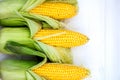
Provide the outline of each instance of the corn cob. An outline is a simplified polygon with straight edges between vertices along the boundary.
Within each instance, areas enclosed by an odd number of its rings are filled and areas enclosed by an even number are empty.
[[[88,40],[88,38],[84,35],[80,33],[71,31],[69,30],[40,30],[33,38],[42,42],[50,45],[64,47],[69,48],[81,45],[85,44]]]
[[[72,5],[65,3],[57,3],[48,2],[44,3],[40,5],[38,5],[35,9],[34,7],[31,11],[30,9],[30,13],[38,14],[47,16],[57,19],[65,19],[70,18],[74,16],[75,16],[77,11],[76,12],[76,7]]]
[[[80,80],[88,76],[89,74],[89,70],[83,67],[79,67],[74,65],[65,64],[53,63],[47,63],[45,64],[40,67],[36,68],[32,70],[34,72],[40,76],[41,76],[47,79],[48,80]]]

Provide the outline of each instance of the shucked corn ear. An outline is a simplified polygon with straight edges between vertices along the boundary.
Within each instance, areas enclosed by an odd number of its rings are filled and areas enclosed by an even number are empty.
[[[49,80],[81,80],[88,76],[89,74],[89,70],[85,69],[87,68],[81,67],[80,67],[72,65],[65,64],[53,63],[47,63],[43,65],[38,68],[33,69],[33,73],[34,72],[39,75]]]
[[[1,70],[2,80],[82,80],[87,77],[88,77],[88,76],[90,73],[91,72],[87,69],[86,68],[73,65],[67,64],[51,63],[40,64],[41,62],[38,64],[37,62],[33,61],[17,60],[6,60],[2,62],[0,66],[1,68]],[[40,79],[40,78],[44,78],[45,79]]]
[[[5,48],[4,47],[6,43],[6,42],[11,40],[12,41],[18,42],[22,44],[26,45],[31,48],[35,49],[34,45],[34,41],[32,40],[37,40],[35,41],[46,43],[46,44],[54,46],[62,47],[65,48],[63,47],[69,48],[82,45],[86,43],[87,41],[88,43],[88,37],[80,33],[71,31],[69,30],[41,30],[37,32],[38,33],[34,35],[33,39],[31,38],[30,37],[30,33],[28,29],[26,28],[22,28],[22,27],[20,28],[3,28],[0,32],[1,36],[0,34],[0,46],[1,44],[0,49],[2,53],[3,51],[3,53],[7,51],[3,49]],[[40,43],[40,45],[44,45],[41,43]]]
[[[36,35],[35,34],[33,38],[30,37],[30,33],[28,28],[24,28],[22,27],[20,28],[5,28],[1,29],[0,34],[0,52],[5,53],[12,54],[12,53],[4,49],[5,45],[6,45],[7,41],[12,41],[17,42],[33,49],[36,49],[46,54],[49,59],[54,62],[67,63],[72,63],[72,58],[70,53],[70,49],[68,48],[73,47],[85,44],[88,40],[87,36],[84,35],[80,33],[67,30],[40,30]]]
[[[34,29],[34,33],[32,29],[37,25],[41,26],[43,29],[44,27],[43,23],[47,25],[47,29],[48,28],[58,29],[64,26],[58,21],[54,19],[50,18],[51,17],[53,16],[58,18],[60,17],[60,19],[63,18],[65,19],[66,18],[64,17],[69,18],[75,15],[76,14],[76,10],[75,6],[70,3],[74,1],[76,2],[76,0],[56,0],[57,1],[57,3],[53,2],[52,2],[53,4],[52,5],[48,3],[49,2],[49,0],[48,1],[44,0],[4,0],[0,1],[0,25],[5,26],[12,26],[10,27],[17,26],[28,26],[31,31],[31,36],[35,35],[34,34],[39,29]],[[37,9],[34,7],[38,7],[37,6],[46,4],[47,3],[47,4],[46,8],[48,5],[49,5],[49,9],[47,8],[45,9],[47,10],[43,10],[45,7],[45,6],[40,10],[46,13],[44,14],[49,14],[49,10],[50,12],[52,9],[51,10],[50,8],[54,8],[53,9],[53,11],[55,11],[50,13],[50,17],[46,16],[44,16],[41,14],[36,14],[30,13],[30,9],[31,10]],[[60,9],[59,11],[54,9],[57,7],[59,9]],[[37,13],[37,11],[34,11],[32,12]],[[57,6],[58,4],[62,6]],[[57,13],[59,13],[59,12],[60,11],[60,14]],[[39,24],[41,23],[42,25]],[[50,2],[52,1],[50,0],[50,1]],[[54,1],[56,1],[54,0],[52,0]],[[61,16],[57,16],[59,15]],[[64,15],[66,16],[63,16]]]
[[[46,55],[51,62],[67,63],[72,63],[72,59],[71,52],[70,48],[58,47],[51,46],[47,44],[45,44],[41,42],[34,40],[30,37],[30,32],[28,28],[22,27],[15,27],[17,28],[13,27],[15,28],[2,28],[0,31],[0,52],[8,54],[16,54],[14,53],[21,54],[27,54],[31,55],[32,54],[36,56],[35,54],[37,54],[37,56],[41,54],[41,53]],[[37,50],[38,52],[35,51]],[[6,49],[7,47],[7,51]],[[27,47],[29,48],[26,48]]]
[[[34,7],[31,11],[30,9],[30,13],[33,13],[47,16],[57,19],[65,19],[70,18],[74,16],[75,16],[77,11],[76,12],[76,7],[70,4],[64,3],[59,3],[45,2],[45,3],[38,5],[35,9]]]
[[[33,38],[33,39],[38,40],[42,42],[50,45],[64,47],[69,48],[82,45],[86,43],[87,41],[88,43],[88,37],[80,33],[68,30],[41,30],[38,32],[37,33]]]

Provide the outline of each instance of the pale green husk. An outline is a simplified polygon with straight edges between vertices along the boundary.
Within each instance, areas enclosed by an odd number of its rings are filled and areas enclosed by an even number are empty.
[[[7,53],[12,54],[4,49],[4,48],[7,41],[14,41],[25,45],[31,48],[35,49],[34,46],[33,42],[35,42],[30,38],[30,34],[28,28],[24,28],[20,27],[21,28],[17,28],[13,27],[15,28],[4,28],[0,30],[0,52],[5,53]]]
[[[72,63],[72,61],[71,50],[68,48],[58,47],[54,47],[43,43],[38,41],[35,42],[38,44],[38,48],[36,48],[40,51],[44,51],[44,52],[50,60],[51,61],[62,63]]]
[[[36,65],[38,65],[38,62],[37,61],[33,61],[29,60],[30,61],[26,60],[5,60],[1,62],[0,68],[0,72],[2,79],[3,80],[46,80],[46,79],[40,76],[39,76],[33,72],[32,72],[31,68],[32,68]],[[42,66],[42,64],[40,64],[41,62],[39,64],[39,66]]]
[[[43,43],[32,39],[30,36],[30,32],[28,28],[23,27],[17,28],[18,27],[14,28],[16,27],[12,28],[3,28],[0,32],[0,52],[8,54],[19,54],[32,55],[42,57],[40,56],[44,57],[48,56],[46,57],[52,62],[67,63],[72,63],[72,57],[70,52],[71,52],[69,48],[58,47],[54,47]],[[42,56],[42,54],[44,54],[47,56]]]
[[[59,2],[66,3],[70,4],[75,5],[77,4],[77,0],[46,0],[46,2]]]

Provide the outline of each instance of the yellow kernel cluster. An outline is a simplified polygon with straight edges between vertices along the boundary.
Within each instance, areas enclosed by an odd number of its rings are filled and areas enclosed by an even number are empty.
[[[74,16],[75,16],[77,11],[76,12],[76,7],[70,4],[64,3],[56,3],[52,2],[54,3],[50,2],[46,2],[44,3],[39,5],[31,10],[30,9],[30,13],[38,14],[47,16],[57,19],[65,19],[70,18]]]
[[[57,46],[69,48],[82,45],[86,43],[88,40],[88,38],[84,35],[80,33],[71,31],[69,30],[40,30],[34,37],[34,39],[37,39],[42,42],[53,46]]]
[[[52,63],[47,63],[38,68],[33,70],[33,72],[34,72],[39,75],[46,78],[48,80],[81,80],[88,76],[90,72],[88,71],[90,70],[85,69],[85,68],[72,65],[66,64]]]

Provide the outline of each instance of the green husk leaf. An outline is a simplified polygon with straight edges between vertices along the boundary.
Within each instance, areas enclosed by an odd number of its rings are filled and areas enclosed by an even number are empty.
[[[54,47],[43,43],[38,41],[35,42],[40,46],[36,46],[38,50],[44,52],[46,54],[50,61],[54,62],[63,63],[72,63],[72,59],[71,52],[69,48],[58,47]]]
[[[26,71],[30,68],[38,63],[37,61],[33,61],[21,60],[5,60],[3,61],[2,61],[0,66],[1,70],[0,68],[1,72],[2,80],[27,80],[27,78]],[[35,80],[34,78],[33,80]]]
[[[2,0],[0,3],[0,19],[2,19],[12,17],[16,17],[17,16],[15,12],[15,11],[19,11],[26,2],[28,0]]]
[[[51,28],[50,25],[45,22],[41,22],[44,29],[50,29]]]
[[[26,46],[16,42],[12,41],[7,41],[5,47],[4,46],[5,49],[17,54],[26,55],[38,56],[43,58],[47,58],[46,57],[42,52],[38,51],[37,51]]]
[[[27,79],[25,80],[35,80],[35,79],[27,70],[26,73],[26,77]]]
[[[30,28],[31,38],[42,28],[42,25],[39,23],[29,19],[25,18],[25,19],[28,24],[29,30]]]
[[[7,42],[4,48],[7,50],[12,52],[16,54],[25,55],[37,56],[43,59],[42,60],[39,64],[38,64],[31,68],[31,69],[35,67],[35,68],[38,67],[40,66],[38,65],[42,65],[47,62],[47,58],[45,54],[39,51],[37,51],[28,47],[26,47],[26,46],[13,41],[7,41]]]
[[[63,25],[58,21],[49,17],[40,15],[27,13],[23,12],[21,12],[21,15],[27,18],[34,19],[34,20],[43,21],[47,23],[49,26],[50,24],[50,28],[56,29],[63,28]]]
[[[77,4],[77,0],[46,0],[46,2],[59,2],[71,4],[76,5]]]
[[[73,58],[71,53],[71,49],[69,48],[58,47],[54,47],[58,52],[60,55],[62,62],[63,63],[67,63],[72,64],[73,62]]]
[[[32,37],[41,29],[42,25],[39,23],[35,21],[25,18],[18,12],[15,13],[18,15],[26,21],[28,28],[29,26],[30,32],[31,37]]]
[[[21,27],[18,28],[16,27],[12,28],[4,28],[0,30],[0,51],[3,53],[12,54],[12,53],[5,50],[4,48],[7,41],[14,41],[27,46],[28,47],[33,48],[31,49],[35,49],[34,45],[34,41],[30,38],[30,34],[29,29],[24,27],[25,28]]]
[[[42,4],[45,0],[27,0],[26,4],[24,5],[20,11],[28,11],[33,8],[37,6],[38,4]]]
[[[13,17],[15,18],[11,17],[9,18],[1,19],[0,21],[0,25],[7,26],[14,26],[12,27],[17,26],[23,26],[27,25],[25,21],[24,20],[24,19],[17,17]]]
[[[34,50],[34,49],[27,47],[27,46],[14,41],[7,41],[5,47],[4,48],[10,51],[18,54],[27,55],[33,55],[38,56],[43,58],[47,58],[46,57],[42,52]]]

